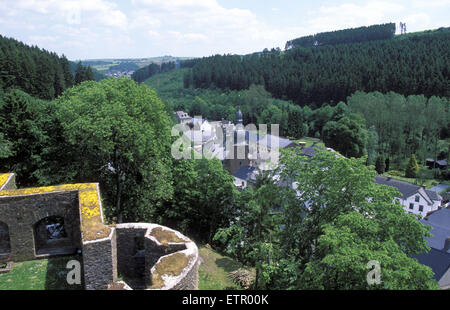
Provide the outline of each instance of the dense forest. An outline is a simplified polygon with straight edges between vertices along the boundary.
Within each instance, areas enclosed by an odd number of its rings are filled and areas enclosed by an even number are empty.
[[[160,73],[164,73],[173,70],[176,66],[175,62],[166,62],[168,63],[163,63],[160,65],[153,63],[147,66],[136,71],[131,75],[132,79],[139,83],[140,83],[146,80],[156,74]]]
[[[378,25],[374,25],[367,27],[361,27],[352,29],[348,29],[330,32],[319,33],[317,34],[298,38],[287,42],[286,45],[286,50],[298,47],[308,47],[328,45],[333,45],[349,43],[357,43],[378,40],[392,39],[394,36],[396,31],[396,27],[395,23],[387,23],[389,24]]]
[[[71,67],[71,63],[63,54],[61,57],[54,53],[41,49],[36,46],[30,47],[14,39],[7,38],[0,35],[0,89],[18,88],[35,97],[42,99],[52,99],[61,95],[64,90],[73,86],[75,82]]]
[[[246,56],[220,55],[204,58],[188,64],[195,64],[184,78],[185,87],[204,88],[217,87],[221,89],[242,90],[253,84],[261,84],[277,98],[291,100],[296,104],[304,106],[319,107],[324,103],[335,103],[346,100],[348,96],[359,90],[367,92],[378,91],[384,93],[391,91],[404,95],[422,94],[427,97],[436,96],[450,96],[449,79],[450,57],[450,30],[445,29],[425,35],[409,36],[404,39],[397,39],[331,46],[319,46],[308,48],[297,48],[282,52],[275,50]]]

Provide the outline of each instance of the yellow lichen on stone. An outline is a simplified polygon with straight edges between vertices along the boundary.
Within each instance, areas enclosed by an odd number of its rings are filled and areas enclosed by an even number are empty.
[[[0,197],[5,196],[22,196],[60,192],[78,191],[79,195],[79,206],[81,217],[81,228],[84,240],[89,241],[100,239],[109,236],[111,229],[103,224],[101,213],[101,205],[99,199],[97,184],[89,183],[87,184],[72,184],[53,186],[30,188],[0,191]],[[5,175],[9,178],[9,173]],[[4,177],[3,173],[0,177]]]
[[[82,221],[82,227],[83,239],[86,241],[101,239],[109,236],[112,229],[103,224],[101,216],[101,209],[97,187],[95,184],[88,184],[79,191],[80,210]]]
[[[0,188],[6,183],[11,174],[7,173],[8,174],[0,174]]]
[[[100,205],[98,199],[98,194],[96,190],[90,190],[88,191],[81,191],[80,190],[79,195],[81,214],[85,219],[90,219],[94,217],[102,215],[101,214],[100,209]]]
[[[59,192],[72,191],[79,190],[85,187],[91,185],[89,184],[71,184],[67,185],[52,186],[42,187],[29,188],[9,190],[0,191],[0,196],[22,196],[38,194],[42,194],[55,192]]]

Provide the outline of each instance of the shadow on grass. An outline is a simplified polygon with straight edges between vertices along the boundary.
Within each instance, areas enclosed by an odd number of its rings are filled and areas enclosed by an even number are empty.
[[[242,266],[239,263],[229,258],[219,258],[221,259],[216,259],[215,262],[217,266],[223,269],[227,272],[232,272],[240,268]]]
[[[82,257],[77,255],[67,256],[53,257],[48,259],[47,270],[46,269],[45,290],[84,290],[84,273],[82,269]],[[68,262],[72,260],[75,260],[81,263],[81,284],[69,284],[67,280],[67,276],[69,272],[74,269],[69,269],[66,267]]]

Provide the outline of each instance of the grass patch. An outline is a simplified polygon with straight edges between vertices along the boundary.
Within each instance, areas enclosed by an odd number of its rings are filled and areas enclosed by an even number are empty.
[[[4,274],[0,274],[0,290],[79,290],[84,288],[83,281],[82,281],[81,285],[69,285],[66,280],[67,274],[70,270],[65,267],[70,260],[76,260],[81,261],[81,258],[77,256],[64,256],[60,257],[15,263],[14,263],[10,272]]]
[[[416,178],[407,178],[403,176],[391,175],[387,172],[382,175],[386,177],[391,177],[394,179],[400,180],[414,185],[423,186],[427,189],[431,188],[439,184],[445,184],[448,182],[434,179],[430,179],[420,180]]]
[[[231,272],[243,267],[242,264],[228,257],[221,255],[208,246],[201,246],[199,249],[199,256],[203,259],[204,263],[201,264],[199,268],[199,290],[241,290],[242,288],[232,282],[228,275]]]
[[[296,140],[293,141],[297,143],[303,142],[307,144],[306,145],[305,147],[309,147],[316,143],[318,147],[325,148],[325,145],[320,139],[316,138],[309,137],[306,137]]]

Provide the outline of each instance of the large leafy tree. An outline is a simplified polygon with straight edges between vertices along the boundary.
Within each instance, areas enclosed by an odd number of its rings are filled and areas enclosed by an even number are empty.
[[[214,235],[219,228],[227,227],[233,215],[234,199],[237,191],[233,183],[234,178],[225,170],[221,162],[217,159],[207,160],[209,159],[202,159],[195,162],[197,174],[197,188],[199,197],[192,214],[195,220],[196,230],[199,236],[203,241],[212,242]]]
[[[174,194],[172,199],[168,201],[157,210],[158,217],[157,221],[167,225],[167,226],[176,228],[186,234],[197,231],[196,226],[199,219],[193,216],[196,212],[198,202],[200,198],[199,186],[204,185],[197,182],[198,177],[198,173],[196,169],[196,162],[193,160],[180,159],[180,160],[173,159],[172,168]]]
[[[296,190],[290,187],[283,187],[285,197],[293,197],[283,208],[281,221],[284,225],[279,236],[279,245],[277,253],[270,265],[264,266],[272,288],[309,289],[423,289],[437,288],[431,269],[418,263],[411,255],[429,251],[424,237],[428,235],[428,227],[419,222],[414,215],[405,213],[401,205],[394,201],[398,194],[394,188],[374,183],[375,172],[372,168],[365,166],[365,158],[357,159],[348,159],[331,152],[319,152],[313,159],[298,155],[298,149],[293,149],[286,152],[282,159],[282,179],[289,183],[294,182]],[[368,262],[374,260],[380,263],[382,284],[373,286],[368,284],[366,277],[369,271],[366,267]]]
[[[85,82],[65,92],[56,102],[59,107],[57,115],[61,124],[64,145],[59,147],[59,151],[65,154],[63,162],[59,162],[54,172],[59,174],[61,181],[100,182],[107,201],[106,215],[120,222],[124,220],[151,220],[155,209],[165,201],[171,198],[173,190],[172,185],[170,149],[170,122],[164,105],[153,90],[145,86],[141,86],[129,79],[111,79],[98,82]]]
[[[334,221],[323,226],[323,234],[319,237],[315,251],[316,257],[308,263],[301,277],[304,288],[313,289],[337,289],[341,290],[352,289],[437,289],[436,281],[432,280],[433,273],[429,267],[422,265],[417,261],[411,258],[403,251],[401,246],[392,238],[385,238],[381,243],[378,238],[383,228],[379,223],[356,211],[352,211],[338,216]],[[372,286],[365,281],[372,266],[366,267],[370,261],[379,261],[381,269],[380,283],[376,283]]]
[[[344,155],[350,157],[361,157],[366,153],[366,149],[368,137],[368,133],[365,124],[365,120],[359,115],[355,114],[351,114],[343,117],[336,122],[333,121],[326,124],[323,129],[323,139],[326,145],[335,149]]]
[[[261,173],[258,177],[256,183],[253,188],[246,188],[239,196],[236,206],[236,211],[235,218],[230,226],[219,230],[214,237],[215,241],[223,247],[226,253],[235,257],[242,262],[256,267],[256,274],[254,288],[267,288],[263,273],[263,266],[270,263],[274,238],[276,232],[278,228],[277,223],[277,215],[282,200],[278,195],[280,190],[267,173]]]
[[[5,140],[5,139],[2,133],[0,133],[0,158],[4,158],[10,156],[11,154],[10,145],[11,145],[9,141]]]

